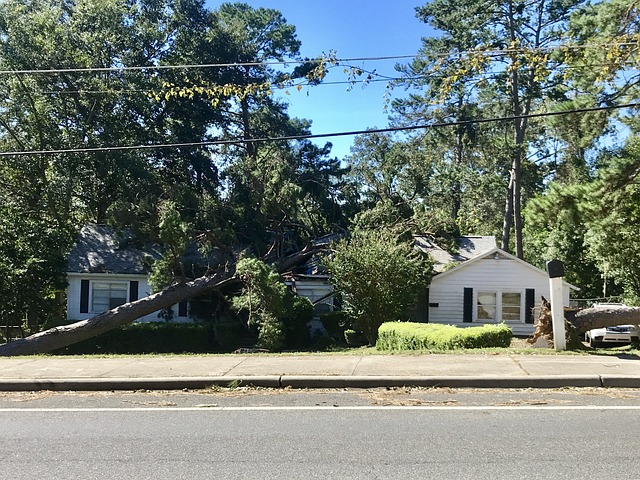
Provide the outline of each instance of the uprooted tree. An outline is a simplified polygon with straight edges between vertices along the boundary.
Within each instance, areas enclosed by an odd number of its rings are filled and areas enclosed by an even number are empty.
[[[581,345],[581,339],[587,331],[598,328],[629,324],[636,325],[640,324],[640,307],[613,306],[599,305],[601,306],[582,309],[564,309],[565,327],[567,338],[567,344],[571,349]],[[551,304],[542,296],[540,314],[535,326],[535,330],[532,336],[528,339],[528,343],[535,343],[538,338],[543,338],[551,342],[553,341],[553,332]]]
[[[7,356],[30,355],[49,352],[92,338],[130,323],[143,316],[215,290],[223,289],[243,281],[235,273],[235,262],[230,261],[224,267],[220,267],[216,272],[207,274],[188,282],[176,283],[156,293],[133,302],[127,303],[89,319],[62,326],[55,327],[15,341],[0,345],[0,356]],[[323,247],[308,245],[299,252],[281,259],[276,266],[278,273],[286,273],[298,264],[305,261]]]

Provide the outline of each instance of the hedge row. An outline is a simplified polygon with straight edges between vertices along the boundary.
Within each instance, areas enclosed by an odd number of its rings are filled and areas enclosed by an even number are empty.
[[[54,352],[56,354],[133,354],[156,353],[213,353],[221,350],[215,339],[213,326],[209,324],[147,323],[135,323],[106,333],[91,339],[86,340]]]
[[[390,322],[384,324],[380,327],[376,347],[379,350],[387,351],[392,350],[419,350],[423,349],[438,350],[466,349],[496,347],[509,347],[513,331],[505,324],[460,328],[449,325],[402,322]]]

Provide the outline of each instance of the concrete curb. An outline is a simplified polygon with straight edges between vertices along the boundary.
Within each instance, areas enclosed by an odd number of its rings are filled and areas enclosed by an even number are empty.
[[[122,390],[170,390],[193,389],[203,389],[215,386],[227,387],[234,386],[252,386],[257,387],[280,388],[280,376],[267,376],[233,377],[222,376],[220,377],[180,377],[158,378],[89,378],[25,379],[6,379],[0,380],[0,391],[38,391],[42,390],[61,391],[99,391]]]
[[[418,387],[483,388],[542,388],[589,387],[640,388],[640,376],[606,375],[569,375],[496,377],[492,376],[349,376],[274,375],[270,376],[241,376],[143,378],[71,378],[41,379],[8,379],[0,380],[0,391],[99,391],[122,390],[161,390],[202,389],[218,386],[223,387],[244,386],[301,389],[343,388]]]
[[[488,376],[484,377],[472,376],[397,377],[379,376],[281,376],[281,384],[282,388],[365,388],[414,386],[415,387],[485,388],[547,388],[570,387],[601,387],[602,383],[599,375],[577,375],[573,376],[532,376],[502,377]]]
[[[640,388],[640,376],[611,375],[601,375],[602,382],[602,386],[606,387],[621,388]]]

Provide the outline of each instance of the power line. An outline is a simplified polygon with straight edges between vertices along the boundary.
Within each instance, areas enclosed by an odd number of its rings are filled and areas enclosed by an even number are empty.
[[[331,64],[338,62],[373,61],[396,60],[416,57],[416,55],[396,55],[392,56],[364,57],[355,58],[335,59],[326,58],[298,60],[294,59],[283,61],[236,62],[226,63],[202,64],[168,65],[127,66],[115,67],[97,67],[75,68],[43,69],[7,70],[0,70],[0,75],[13,74],[47,74],[70,73],[102,73],[128,71],[150,71],[191,69],[224,68],[251,66],[257,67],[262,66],[301,64],[320,64],[324,62]]]
[[[407,77],[392,77],[380,74],[374,71],[368,73],[375,78],[369,78],[338,81],[323,81],[319,83],[312,84],[300,83],[282,86],[275,84],[271,86],[271,90],[284,90],[295,89],[298,85],[314,87],[340,85],[364,85],[372,83],[380,83],[411,82],[429,79],[442,79],[449,78],[451,75],[437,74],[430,74],[418,75]],[[95,90],[34,90],[30,92],[48,95],[116,95],[121,94],[125,95],[136,94],[150,95],[150,90],[129,89]],[[565,66],[564,69],[571,70],[591,69],[606,66],[606,64],[585,64],[583,65]],[[473,78],[495,78],[499,76],[499,72],[488,71],[482,73],[474,74]],[[640,67],[636,67],[630,62],[626,71],[640,70]],[[162,90],[155,93],[162,93]]]
[[[289,141],[370,134],[375,133],[390,133],[404,131],[426,130],[426,129],[510,121],[527,118],[538,118],[627,108],[640,107],[640,102],[632,103],[566,110],[555,112],[536,113],[525,115],[497,117],[450,122],[438,122],[421,125],[350,131],[328,133],[246,139],[223,139],[207,141],[161,144],[86,148],[50,150],[41,150],[0,152],[0,157],[54,154],[87,153],[166,149],[171,148],[186,148],[219,145],[233,145],[249,143],[261,143],[281,141]]]
[[[426,55],[414,54],[412,55],[397,55],[347,58],[333,58],[329,56],[316,59],[292,59],[280,61],[268,61],[238,62],[203,64],[167,65],[95,67],[42,69],[0,70],[0,75],[15,74],[48,74],[71,73],[102,73],[132,71],[150,71],[219,68],[228,68],[248,66],[258,67],[262,66],[302,64],[320,64],[325,63],[332,65],[348,64],[354,62],[368,62],[394,60],[426,58]],[[560,50],[577,50],[589,48],[618,47],[636,46],[639,44],[631,42],[614,43],[573,45],[569,44],[544,47],[526,47],[483,50],[479,49],[434,53],[429,53],[431,57],[445,58],[454,55],[488,55],[486,56],[532,52],[550,52]]]

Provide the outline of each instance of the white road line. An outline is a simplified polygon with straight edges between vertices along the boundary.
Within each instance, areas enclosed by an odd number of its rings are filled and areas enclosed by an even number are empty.
[[[238,407],[207,406],[195,407],[161,407],[85,408],[0,408],[0,413],[10,413],[59,412],[63,413],[70,412],[171,412],[209,412],[213,411],[222,412],[247,411],[324,411],[355,410],[368,411],[413,410],[436,411],[495,411],[542,410],[565,411],[574,410],[578,411],[627,410],[640,410],[640,406],[627,406],[587,405],[565,406],[542,405],[496,406],[404,406],[389,405],[391,406],[272,406]]]

